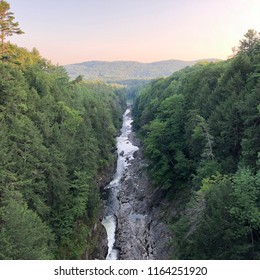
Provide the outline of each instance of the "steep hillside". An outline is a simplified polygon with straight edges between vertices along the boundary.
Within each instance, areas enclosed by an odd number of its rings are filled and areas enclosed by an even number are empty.
[[[54,66],[42,59],[36,51],[30,52],[11,45],[6,45],[6,54],[16,53],[15,57],[9,55],[5,62],[0,60],[0,118],[1,122],[0,141],[0,259],[70,259],[91,258],[97,245],[99,218],[102,207],[100,196],[99,187],[108,171],[113,170],[115,159],[113,152],[115,144],[115,136],[121,124],[121,118],[125,104],[124,95],[119,89],[100,83],[86,83],[75,80],[71,82],[62,67]]]
[[[172,227],[174,236],[172,246],[174,252],[173,259],[260,259],[260,221],[259,217],[260,205],[260,141],[260,37],[257,32],[250,29],[238,47],[238,52],[233,58],[223,62],[213,63],[201,63],[177,72],[167,78],[158,79],[141,89],[133,107],[134,127],[143,141],[144,153],[148,162],[148,174],[156,192],[161,191],[168,200],[168,211],[167,216]],[[188,202],[182,201],[187,198]]]

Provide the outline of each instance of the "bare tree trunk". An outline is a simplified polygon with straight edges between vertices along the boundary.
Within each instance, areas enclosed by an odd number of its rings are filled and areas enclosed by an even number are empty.
[[[2,31],[1,38],[1,47],[2,61],[4,60],[4,47],[5,47],[4,43],[4,39],[5,35],[4,37],[4,31]]]

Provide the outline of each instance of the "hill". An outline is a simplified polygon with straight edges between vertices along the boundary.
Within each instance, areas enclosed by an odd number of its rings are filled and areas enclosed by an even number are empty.
[[[206,59],[204,60],[189,61],[177,60],[171,60],[161,61],[149,63],[143,63],[132,61],[115,61],[111,62],[101,61],[92,61],[75,64],[70,64],[64,66],[71,78],[74,78],[81,74],[87,80],[101,80],[109,82],[113,81],[132,80],[150,80],[156,78],[170,76],[174,72],[184,68],[187,66],[191,66],[201,61],[216,61],[216,59]]]

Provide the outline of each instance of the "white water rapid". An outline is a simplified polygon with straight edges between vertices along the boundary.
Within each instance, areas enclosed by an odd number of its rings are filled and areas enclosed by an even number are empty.
[[[115,234],[117,226],[117,214],[119,206],[117,196],[121,186],[121,180],[126,174],[125,173],[133,157],[134,152],[138,150],[139,148],[131,143],[129,139],[129,136],[132,131],[132,119],[130,113],[130,109],[127,109],[123,116],[123,124],[121,130],[121,135],[117,139],[117,151],[118,155],[116,171],[112,181],[110,183],[106,188],[108,194],[108,198],[106,202],[105,211],[105,216],[103,219],[102,223],[106,229],[108,237],[108,253],[106,259],[109,260],[114,260],[118,259],[118,250],[114,247],[115,241]]]

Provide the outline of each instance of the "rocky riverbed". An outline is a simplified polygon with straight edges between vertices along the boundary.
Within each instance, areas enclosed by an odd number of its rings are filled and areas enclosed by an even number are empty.
[[[170,247],[172,233],[167,225],[167,205],[162,207],[162,201],[161,192],[150,186],[146,171],[147,166],[143,156],[142,147],[132,131],[132,124],[131,113],[128,108],[123,117],[123,124],[120,136],[117,137],[117,153],[118,157],[117,162],[116,171],[111,181],[104,189],[104,216],[102,222],[103,226],[106,228],[107,236],[106,240],[101,240],[102,236],[100,236],[99,243],[102,248],[99,252],[103,252],[101,258],[101,253],[97,254],[97,258],[133,260],[169,259],[171,254]],[[103,254],[107,244],[108,246],[105,257]]]
[[[149,182],[146,171],[146,163],[143,156],[142,147],[134,153],[134,159],[132,159],[121,181],[121,187],[117,196],[119,203],[119,209],[117,215],[117,221],[116,241],[115,245],[119,251],[119,259],[128,260],[141,260],[164,259],[169,259],[171,253],[170,249],[169,251],[172,234],[166,223],[164,210],[160,206],[160,198],[157,191],[149,186]],[[135,145],[140,146],[140,144],[132,132],[129,136],[129,140]]]

